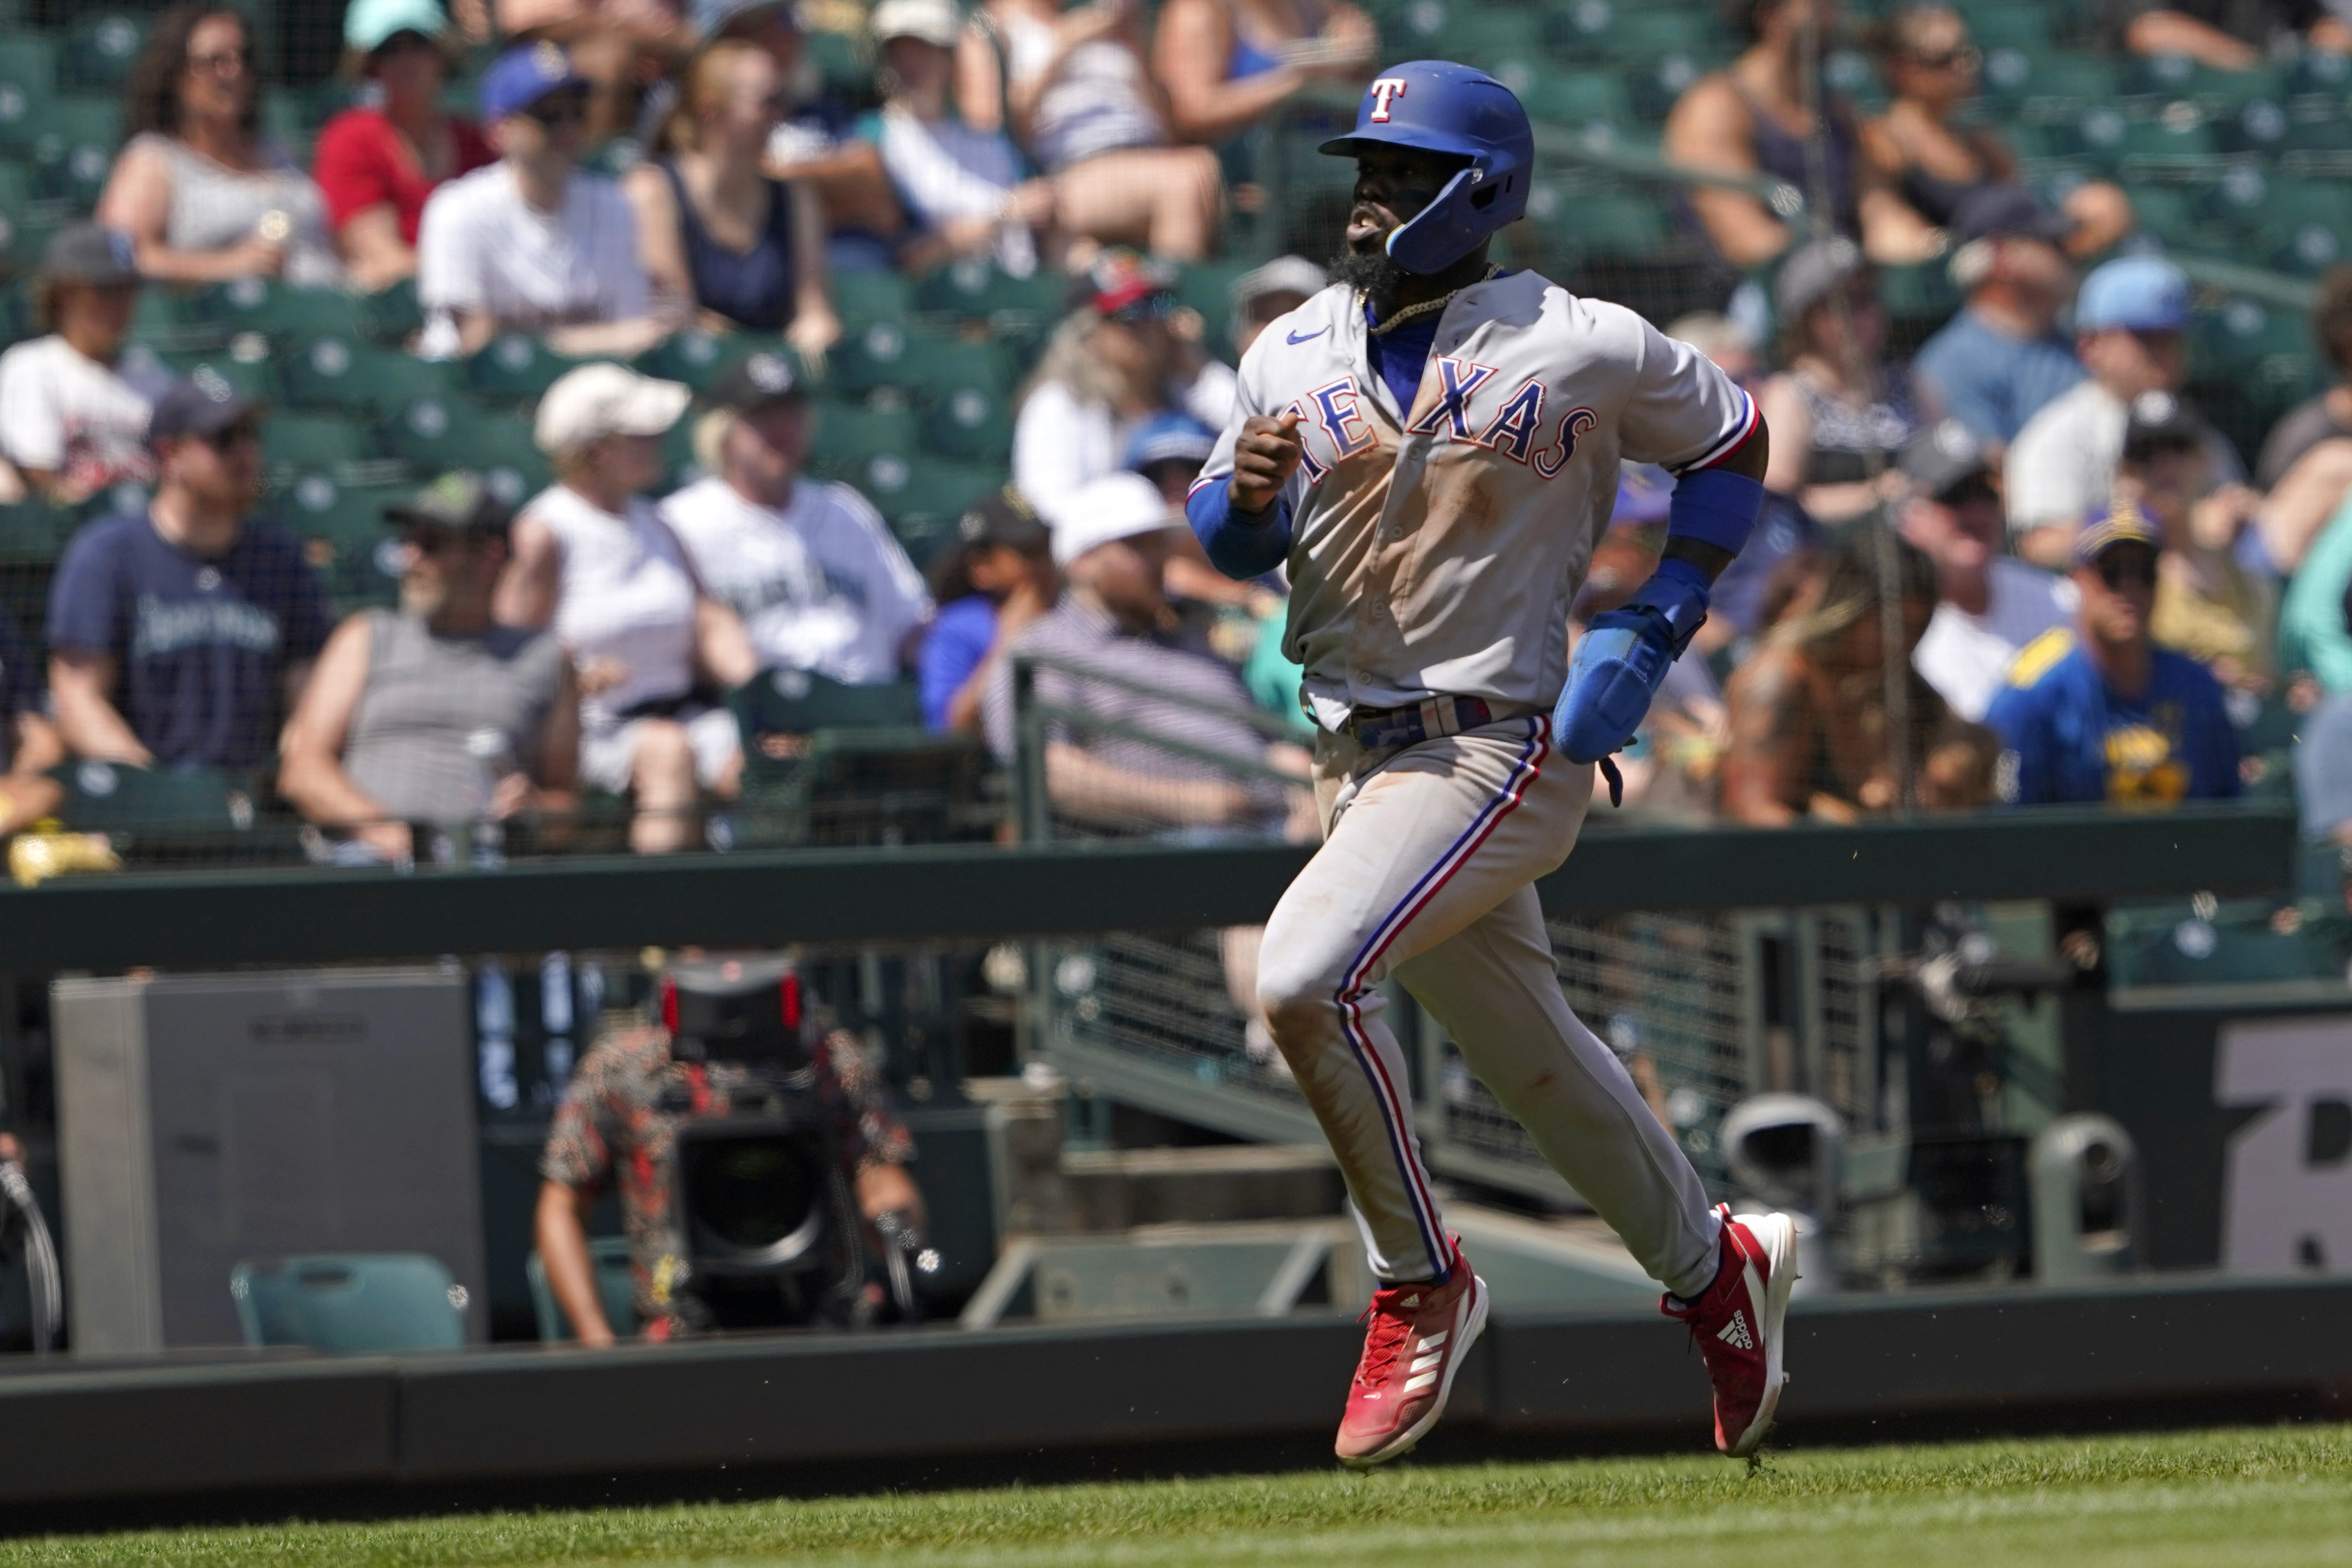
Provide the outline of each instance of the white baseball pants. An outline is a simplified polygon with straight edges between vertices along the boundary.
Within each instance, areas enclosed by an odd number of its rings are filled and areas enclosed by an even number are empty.
[[[1391,751],[1368,754],[1348,737],[1318,737],[1316,782],[1326,841],[1273,912],[1261,949],[1258,991],[1271,1030],[1332,1146],[1354,1202],[1374,1273],[1386,1281],[1433,1278],[1451,1256],[1414,1130],[1405,1057],[1383,1018],[1380,984],[1391,972],[1449,1030],[1470,1069],[1525,1127],[1549,1163],[1622,1238],[1635,1260],[1674,1292],[1695,1296],[1715,1278],[1718,1224],[1696,1172],[1643,1102],[1622,1063],[1571,1012],[1559,983],[1534,883],[1566,860],[1590,800],[1595,769],[1569,763],[1551,749],[1549,717],[1538,713]]]

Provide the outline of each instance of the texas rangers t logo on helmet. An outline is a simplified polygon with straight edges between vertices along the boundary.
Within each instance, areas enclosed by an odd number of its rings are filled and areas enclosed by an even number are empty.
[[[1375,101],[1369,120],[1375,123],[1389,123],[1391,119],[1391,106],[1394,99],[1404,95],[1409,85],[1406,80],[1397,78],[1381,78],[1373,83],[1370,89]]]

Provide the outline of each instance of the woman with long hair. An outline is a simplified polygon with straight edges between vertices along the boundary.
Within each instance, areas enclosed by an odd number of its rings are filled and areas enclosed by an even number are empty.
[[[1926,554],[1878,524],[1854,526],[1831,556],[1816,598],[1795,602],[1725,688],[1730,739],[1721,768],[1721,807],[1729,819],[1753,826],[1782,826],[1808,815],[1842,822],[1901,808],[1906,777],[1919,810],[1964,810],[1990,800],[1998,744],[1989,730],[1958,719],[1916,669],[1913,656],[1937,605],[1936,569]],[[1900,606],[1900,651],[1889,653],[1884,591],[1890,550]],[[1903,714],[1890,711],[1889,657],[1901,659]]]
[[[1758,393],[1759,409],[1773,432],[1773,450],[1763,483],[1769,494],[1794,502],[1813,521],[1832,528],[1863,517],[1893,494],[1894,456],[1919,428],[1906,371],[1883,360],[1888,322],[1871,271],[1854,243],[1842,238],[1808,244],[1784,262],[1775,284],[1775,302],[1781,325],[1778,359],[1783,367]]]
[[[127,139],[97,208],[98,222],[131,235],[140,273],[150,280],[201,284],[249,277],[275,277],[299,287],[339,287],[345,281],[320,191],[283,150],[261,137],[251,30],[241,13],[217,5],[199,4],[169,10],[158,19],[126,83]]]
[[[368,101],[334,116],[320,131],[313,156],[314,175],[326,199],[336,241],[355,289],[372,293],[415,274],[415,242],[425,200],[438,184],[496,161],[497,154],[474,122],[445,112],[441,99],[448,71],[448,21],[438,0],[358,0],[345,15],[346,73],[365,81]]]
[[[1171,0],[1160,14],[1152,56],[1158,76],[1167,88],[1175,132],[1184,140],[1213,145],[1242,133],[1304,90],[1319,83],[1361,84],[1377,66],[1378,31],[1365,13],[1342,0]]]
[[[1165,92],[1146,65],[1138,37],[1140,0],[1086,0],[1065,10],[1057,0],[986,0],[958,44],[956,96],[969,123],[982,132],[1005,127],[1052,181],[1059,223],[1067,233],[1103,244],[1135,245],[1168,260],[1190,263],[1213,250],[1223,204],[1223,178],[1215,154],[1206,147],[1172,145],[1172,118]]]
[[[664,127],[665,156],[629,172],[623,187],[636,215],[639,255],[657,296],[693,303],[706,329],[782,331],[805,357],[818,360],[841,333],[830,296],[824,218],[816,195],[803,184],[775,182],[762,171],[763,153],[785,107],[776,65],[768,51],[751,43],[724,38],[698,53],[685,73],[678,102]]]
[[[1939,1],[1902,6],[1888,16],[1878,31],[1881,72],[1891,96],[1887,110],[1861,128],[1864,153],[1911,208],[1939,227],[1948,227],[1963,198],[1984,186],[2016,183],[2019,164],[2014,152],[1993,128],[1956,124],[1955,112],[1977,92],[1981,57],[1959,13]],[[2120,187],[2095,180],[2076,186],[2063,201],[2063,212],[2075,225],[2063,247],[2077,259],[2097,256],[2130,232],[2135,221],[2130,202]]]

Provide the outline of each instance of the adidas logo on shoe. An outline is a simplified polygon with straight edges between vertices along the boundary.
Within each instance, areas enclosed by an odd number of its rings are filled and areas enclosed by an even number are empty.
[[[1731,1319],[1716,1336],[1718,1340],[1728,1343],[1740,1351],[1751,1351],[1754,1347],[1754,1342],[1744,1317],[1744,1312],[1736,1310]]]

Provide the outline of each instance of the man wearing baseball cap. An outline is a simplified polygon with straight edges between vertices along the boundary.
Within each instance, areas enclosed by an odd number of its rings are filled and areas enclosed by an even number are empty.
[[[1944,414],[1959,420],[2000,454],[2040,409],[2080,382],[2084,372],[2072,345],[2054,326],[2076,287],[2075,271],[2063,246],[2075,225],[2042,205],[2030,190],[2011,184],[1979,187],[1960,201],[1948,229],[1956,248],[1948,267],[1953,282],[1966,293],[1967,305],[1921,348],[1914,364],[1923,392]]]
[[[1918,435],[1903,450],[1899,467],[1908,484],[1898,515],[1902,535],[1928,556],[1937,567],[1938,603],[1913,658],[1916,668],[1961,719],[1979,723],[2017,653],[2044,633],[2072,622],[2074,591],[2052,574],[2007,556],[2001,504],[1991,469],[1990,445],[1962,421],[1946,418]]]
[[[875,508],[849,485],[810,478],[804,472],[818,423],[803,374],[788,354],[761,350],[737,360],[709,387],[694,444],[709,476],[668,497],[659,507],[705,589],[740,615],[761,667],[809,671],[852,686],[893,683],[909,664],[932,606],[920,575]]]
[[[472,354],[502,332],[531,334],[565,355],[631,357],[662,340],[684,320],[677,309],[656,311],[638,254],[635,214],[615,183],[578,170],[590,86],[559,44],[543,41],[509,47],[487,69],[477,89],[484,128],[500,160],[436,189],[425,206],[417,244],[417,287],[428,320],[419,351],[434,359]]]
[[[51,687],[58,722],[68,748],[82,758],[146,768],[239,771],[260,766],[274,751],[281,712],[299,691],[333,625],[326,595],[293,537],[248,519],[261,489],[260,410],[208,371],[170,386],[154,403],[147,436],[161,483],[150,505],[89,523],[67,547],[52,583],[47,630]]]
[[[581,778],[593,787],[635,798],[630,845],[640,854],[683,849],[694,833],[698,789],[731,797],[740,779],[740,745],[731,711],[707,696],[708,686],[740,686],[758,667],[738,615],[704,591],[676,534],[645,497],[665,473],[664,439],[692,400],[689,389],[601,361],[568,371],[543,393],[535,417],[534,440],[551,460],[557,482],[525,505],[513,528],[513,555],[499,583],[493,613],[502,626],[554,630],[576,663],[582,694]]]
[[[1175,644],[1164,630],[1173,619],[1162,580],[1180,517],[1141,476],[1117,472],[1083,486],[1053,530],[1053,557],[1067,580],[1060,601],[992,658],[983,704],[984,731],[992,752],[1009,763],[1015,749],[1013,658],[1035,656],[1034,696],[1041,702],[1255,767],[1266,756],[1267,745],[1250,720],[1254,704],[1231,667],[1205,653]],[[1046,745],[1046,785],[1055,810],[1097,825],[1129,829],[1219,828],[1278,823],[1284,809],[1281,791],[1240,779],[1229,768],[1139,739],[1088,732],[1083,724],[1056,723]],[[1120,684],[1087,679],[1095,671]]]
[[[33,287],[37,311],[48,334],[0,353],[0,451],[35,489],[69,506],[119,484],[151,485],[155,473],[145,438],[152,404],[172,379],[152,364],[126,368],[119,358],[138,298],[140,281],[129,237],[92,223],[77,223],[59,231],[49,242]]]
[[[2091,517],[2071,540],[2072,580],[2081,598],[2075,628],[2050,632],[2021,652],[1985,717],[2004,746],[1999,776],[2001,797],[2011,804],[2105,803],[2161,809],[2186,800],[2234,798],[2240,791],[2239,748],[2219,684],[2202,664],[2156,644],[2150,631],[2162,538],[2155,523],[2126,503]]]
[[[278,789],[309,821],[328,830],[338,863],[407,863],[419,857],[446,862],[463,854],[481,822],[568,812],[575,798],[579,755],[579,698],[570,661],[555,635],[499,626],[491,618],[493,593],[508,558],[511,513],[477,473],[445,474],[383,517],[404,548],[399,610],[369,609],[346,620],[330,639],[282,739]]]
[[[2062,569],[2071,559],[2071,538],[2084,516],[2108,500],[2132,401],[2148,392],[2178,392],[2187,374],[2185,331],[2190,318],[2188,279],[2172,264],[2152,256],[2125,256],[2100,266],[2084,280],[2075,303],[2076,348],[2089,378],[2044,406],[2021,431],[2006,455],[2004,486],[2009,524],[2020,555],[2044,566]],[[2236,455],[2217,434],[2209,438],[2220,477],[2237,480],[2244,473]]]

